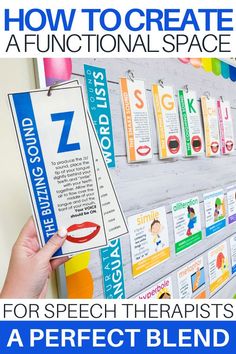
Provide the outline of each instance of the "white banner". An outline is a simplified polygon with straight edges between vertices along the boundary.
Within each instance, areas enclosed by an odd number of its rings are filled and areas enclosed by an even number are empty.
[[[154,3],[150,0],[145,1],[137,0],[134,7],[133,2],[89,1],[83,0],[79,1],[53,0],[49,2],[45,0],[36,3],[31,0],[2,0],[0,4],[0,34],[1,38],[0,57],[56,57],[60,56],[79,57],[95,56],[105,58],[115,57],[197,57],[234,57],[236,52],[235,11],[235,1],[231,0],[225,1],[219,0],[213,6],[211,1],[200,1],[190,2],[186,0],[177,1],[163,0]]]
[[[148,320],[169,321],[182,321],[186,320],[191,321],[200,320],[223,321],[236,321],[236,304],[235,300],[217,300],[209,299],[205,300],[199,299],[198,301],[194,300],[149,300],[147,301],[133,300],[58,300],[53,299],[53,301],[49,300],[10,300],[0,300],[0,317],[1,321],[45,321],[87,321],[92,320],[101,321],[105,320],[110,321],[116,320],[125,321],[131,321],[135,320],[144,321]]]

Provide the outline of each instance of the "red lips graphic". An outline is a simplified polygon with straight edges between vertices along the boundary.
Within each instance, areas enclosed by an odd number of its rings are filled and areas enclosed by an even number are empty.
[[[71,232],[78,230],[86,229],[91,228],[95,228],[95,230],[93,232],[86,236],[81,237],[79,236],[74,236],[68,235],[66,239],[68,241],[73,243],[80,244],[88,242],[97,236],[101,228],[100,226],[94,223],[90,222],[83,222],[85,223],[71,225],[67,230],[68,233]]]
[[[194,151],[196,152],[200,152],[202,147],[202,145],[201,138],[198,136],[193,136],[192,141],[191,143]]]
[[[137,151],[137,153],[141,156],[146,156],[150,153],[151,149],[149,146],[145,145],[146,146],[139,146],[136,151]]]
[[[167,143],[169,150],[172,154],[177,154],[179,152],[180,148],[180,141],[178,137],[176,136],[170,136],[168,139]]]
[[[232,151],[234,146],[234,145],[233,141],[230,140],[226,142],[226,148],[228,151]]]
[[[211,149],[213,153],[217,153],[219,149],[219,143],[215,141],[216,142],[212,142],[211,145]]]

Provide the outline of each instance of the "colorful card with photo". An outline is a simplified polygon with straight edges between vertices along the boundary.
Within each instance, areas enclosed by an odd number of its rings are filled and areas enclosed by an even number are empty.
[[[166,260],[170,257],[169,239],[166,212],[165,207],[160,207],[128,218],[128,223],[130,235],[132,262],[132,268],[133,276],[136,277],[153,268]]]
[[[195,296],[199,296],[196,294],[206,285],[205,272],[203,257],[199,257],[178,271],[177,275],[179,292],[179,298],[182,299],[188,299],[195,298]]]
[[[206,235],[207,237],[212,235],[216,233],[225,227],[226,227],[226,212],[225,205],[224,194],[223,190],[219,190],[217,191],[211,192],[204,195],[204,206],[205,210],[206,228]]]
[[[224,154],[230,154],[234,151],[235,143],[233,124],[232,114],[231,111],[230,102],[228,101],[222,100],[218,100],[217,103],[219,118],[219,124],[221,143],[221,153]]]
[[[228,243],[224,242],[212,249],[208,252],[208,266],[209,270],[210,286],[210,292],[213,293],[220,287],[228,280],[230,276],[229,267],[229,261],[227,249],[227,244]]]
[[[185,150],[186,157],[197,156],[203,154],[204,150],[204,144],[202,128],[201,120],[196,93],[194,91],[186,90],[179,90],[178,94],[181,119]]]
[[[159,146],[159,155],[161,159],[174,158],[182,155],[182,151],[181,132],[178,111],[175,101],[174,91],[173,87],[154,84],[152,87],[153,100],[155,112],[157,131]]]
[[[199,201],[198,197],[193,197],[193,198],[178,202],[174,203],[172,206],[172,211],[174,224],[175,242],[175,250],[177,254],[191,247],[202,240],[202,232],[201,225],[200,210]]]
[[[145,86],[144,81],[140,80],[131,80],[127,78],[120,78],[120,85],[121,93],[123,112],[124,122],[126,138],[126,146],[128,161],[130,163],[140,162],[152,159],[152,151],[151,134],[148,110]]]

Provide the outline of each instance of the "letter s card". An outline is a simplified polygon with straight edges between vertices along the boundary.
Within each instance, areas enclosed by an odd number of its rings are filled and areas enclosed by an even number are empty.
[[[144,81],[140,80],[132,80],[125,78],[121,78],[120,83],[123,111],[125,129],[126,137],[126,145],[128,161],[130,163],[140,162],[152,159],[152,148],[151,137],[150,124],[149,120],[147,102]]]

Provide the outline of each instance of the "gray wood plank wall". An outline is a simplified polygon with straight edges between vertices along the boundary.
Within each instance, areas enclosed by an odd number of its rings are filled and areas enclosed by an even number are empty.
[[[160,279],[171,273],[173,282],[174,297],[178,298],[178,289],[176,275],[177,270],[196,257],[203,254],[208,283],[207,251],[223,240],[227,240],[229,253],[229,237],[236,233],[236,225],[228,227],[216,235],[206,239],[205,234],[205,220],[203,206],[203,194],[214,189],[224,188],[236,182],[236,151],[230,156],[215,158],[209,158],[205,157],[163,161],[158,160],[158,149],[155,123],[151,92],[151,85],[161,79],[168,85],[173,85],[176,91],[188,84],[190,89],[196,90],[198,98],[207,91],[214,97],[218,98],[222,95],[226,99],[230,100],[233,114],[236,136],[236,83],[216,76],[211,73],[207,73],[202,69],[196,69],[189,65],[184,65],[176,59],[151,59],[147,60],[137,59],[89,59],[85,60],[73,59],[73,76],[79,79],[84,84],[84,73],[83,64],[85,63],[106,68],[109,87],[116,155],[116,168],[110,172],[126,217],[160,206],[166,206],[172,255],[171,259],[149,271],[140,277],[133,279],[132,274],[129,234],[121,239],[126,292],[127,297],[133,297],[139,292],[145,289]],[[124,130],[119,86],[118,82],[120,77],[125,75],[129,69],[134,71],[135,77],[145,80],[149,109],[152,134],[152,142],[155,154],[151,162],[132,165],[127,165]],[[171,208],[172,202],[185,199],[192,196],[198,196],[201,203],[201,217],[204,238],[202,242],[187,251],[176,256],[174,252],[174,238]],[[93,251],[89,267],[95,282],[94,298],[103,298],[103,288],[100,256],[98,251]],[[208,297],[232,298],[236,291],[236,278],[232,277],[217,293],[211,294],[207,291]],[[65,292],[61,291],[61,297],[65,296]]]

